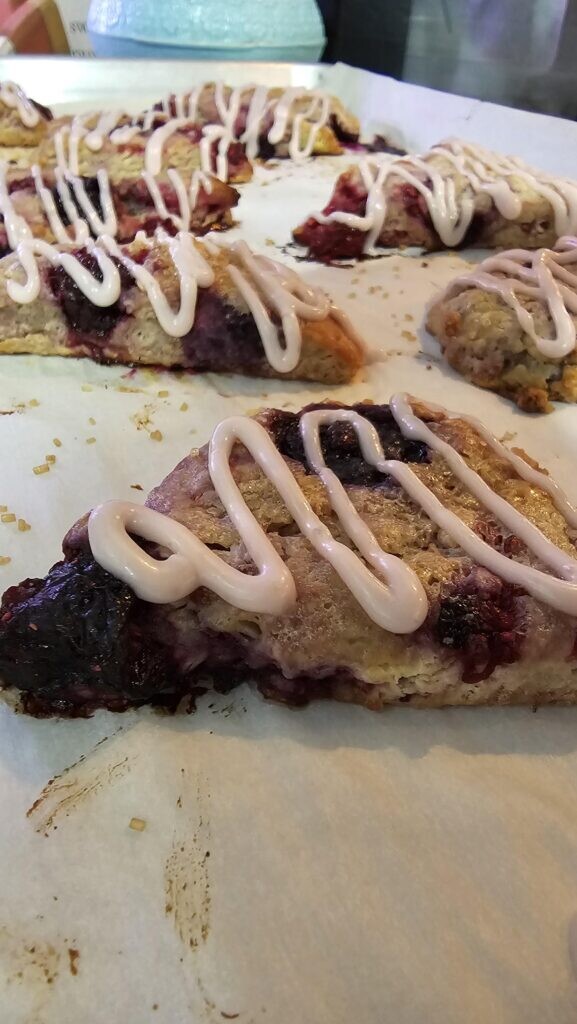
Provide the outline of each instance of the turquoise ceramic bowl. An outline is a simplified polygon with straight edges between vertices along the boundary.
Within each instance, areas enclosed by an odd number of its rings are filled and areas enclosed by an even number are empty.
[[[212,60],[272,60],[316,62],[321,55],[325,40],[323,25],[315,0],[193,0],[92,0],[88,20],[88,28],[97,56],[157,57]]]

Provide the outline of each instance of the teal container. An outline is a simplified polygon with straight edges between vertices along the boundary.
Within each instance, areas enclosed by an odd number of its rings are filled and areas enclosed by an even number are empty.
[[[102,57],[121,57],[211,60],[318,62],[325,44],[323,23],[315,0],[191,0],[92,0],[88,18],[88,30],[95,53]]]

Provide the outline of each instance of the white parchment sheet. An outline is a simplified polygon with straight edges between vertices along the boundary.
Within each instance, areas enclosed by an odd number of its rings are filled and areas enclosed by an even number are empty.
[[[166,718],[147,711],[118,716],[102,713],[87,722],[34,721],[0,706],[0,1024],[218,1024],[231,1019],[248,1024],[572,1024],[577,1016],[577,797],[577,711],[573,709],[396,710],[376,715],[355,707],[318,704],[297,712],[265,703],[245,687],[227,697],[204,698],[193,716]],[[295,408],[326,393],[322,388],[213,375],[191,376],[100,367],[88,362],[3,357],[0,368],[0,420],[0,502],[32,526],[28,532],[0,523],[1,586],[44,573],[58,557],[62,535],[76,517],[99,500],[137,496],[154,484],[225,415],[269,404]],[[436,345],[420,329],[425,301],[476,254],[394,255],[343,270],[296,263],[302,273],[327,287],[382,357],[351,387],[335,389],[336,398],[385,400],[399,389],[475,414],[544,461],[575,498],[576,409],[565,407],[540,420],[523,415],[503,400],[467,385],[441,363]],[[397,136],[420,148],[453,132],[512,151],[552,170],[573,174],[577,159],[576,125],[459,99],[339,67],[322,73],[373,129],[394,126]],[[293,226],[325,201],[342,160],[326,159],[298,168],[267,166],[242,191],[236,235],[281,260]],[[32,473],[48,453],[57,457],[48,474]],[[171,88],[173,71],[167,63],[165,92]]]

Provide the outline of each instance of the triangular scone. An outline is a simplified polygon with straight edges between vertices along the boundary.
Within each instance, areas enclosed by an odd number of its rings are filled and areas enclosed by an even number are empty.
[[[244,242],[227,247],[197,241],[183,231],[173,238],[138,239],[124,247],[105,237],[85,248],[57,248],[34,240],[22,243],[29,250],[38,277],[26,276],[22,265],[23,251],[6,256],[0,263],[0,354],[34,353],[39,355],[88,356],[98,361],[143,364],[187,369],[317,381],[333,385],[350,381],[364,361],[364,350],[345,317],[321,290],[311,287],[293,271],[262,256],[255,256]],[[102,266],[111,285],[99,306],[88,297],[94,287],[105,289]]]
[[[570,578],[577,572],[574,541],[577,512],[536,465],[505,449],[477,424],[398,394],[389,405],[311,406],[298,413],[267,409],[256,419],[235,416],[217,426],[210,445],[187,456],[149,497],[145,508],[115,501],[102,506],[77,524],[64,541],[64,557],[44,579],[27,580],[6,592],[0,611],[0,675],[9,695],[21,697],[24,709],[37,714],[87,715],[100,706],[118,710],[147,702],[175,707],[182,698],[212,687],[222,692],[251,679],[267,697],[297,705],[322,696],[376,708],[393,702],[427,706],[503,703],[536,704],[577,701],[577,601]]]
[[[128,178],[112,183],[106,171],[100,170],[95,177],[66,176],[54,171],[43,172],[20,169],[0,170],[0,256],[12,250],[6,223],[6,212],[22,217],[34,237],[52,243],[68,243],[75,238],[108,233],[120,243],[132,242],[139,230],[150,236],[160,227],[173,235],[177,230],[188,230],[199,236],[213,230],[223,230],[232,226],[232,208],[238,203],[239,194],[236,189],[214,177],[198,172],[191,174],[181,173],[173,169],[157,176]]]
[[[577,232],[577,183],[530,168],[518,159],[497,154],[476,145],[454,139],[439,144],[421,156],[409,155],[392,159],[364,159],[340,174],[329,202],[322,212],[314,214],[294,231],[294,240],[307,248],[310,256],[325,261],[375,254],[380,248],[413,246],[433,250],[471,245],[490,248],[513,247],[535,248],[554,245],[559,236]]]
[[[427,315],[427,328],[438,338],[448,363],[470,381],[512,399],[522,409],[529,412],[550,412],[552,400],[577,402],[577,237],[566,237],[560,240],[555,250],[530,251],[517,249],[490,256],[468,273],[456,278],[430,306]]]
[[[204,141],[205,132],[203,127],[185,119],[174,119],[163,113],[151,111],[144,123],[133,125],[127,117],[118,118],[113,115],[101,114],[60,118],[53,121],[38,148],[37,161],[44,170],[52,170],[56,166],[84,176],[92,176],[101,168],[106,168],[112,183],[135,177],[145,171],[155,175],[170,168],[189,174],[199,169],[207,173],[214,173],[223,180],[238,183],[249,181],[252,176],[252,167],[242,142],[227,140],[222,145],[218,137]]]
[[[360,127],[357,119],[338,98],[319,90],[291,87],[284,89],[280,87],[270,88],[254,85],[231,87],[218,82],[207,82],[184,93],[171,95],[165,100],[157,104],[157,108],[173,116],[189,116],[202,125],[217,125],[229,121],[234,138],[247,142],[249,156],[263,158],[308,155],[337,155],[342,153],[342,143],[358,143]]]

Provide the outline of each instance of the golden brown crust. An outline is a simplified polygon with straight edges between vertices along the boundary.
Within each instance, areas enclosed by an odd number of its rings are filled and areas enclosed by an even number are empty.
[[[432,642],[436,610],[446,595],[467,593],[466,583],[479,573],[476,588],[482,591],[492,574],[474,567],[464,552],[399,489],[347,486],[347,494],[384,549],[401,557],[416,572],[427,594],[431,611],[429,623],[415,634],[401,637],[384,631],[369,619],[327,562],[311,547],[298,530],[277,491],[243,449],[238,448],[233,463],[234,477],[246,502],[289,567],[297,584],[298,602],[291,614],[277,617],[241,612],[206,590],[198,593],[170,613],[172,625],[184,635],[198,628],[236,636],[258,638],[257,647],[262,657],[273,657],[287,677],[314,675],[325,666],[338,666],[343,673],[331,686],[329,696],[375,708],[387,703],[410,700],[418,706],[488,703],[576,702],[577,664],[571,660],[577,623],[521,593],[515,600],[520,646],[517,663],[497,666],[483,683],[463,680],[462,651]],[[491,450],[466,421],[446,419],[421,404],[419,410],[439,436],[450,442],[497,493],[519,509],[553,541],[574,557],[575,549],[570,530],[548,494],[519,477],[509,463]],[[223,550],[222,557],[239,569],[251,564],[209,479],[206,447],[185,459],[149,497],[147,505],[171,516],[198,534],[201,540]],[[538,565],[537,560],[499,525],[450,471],[441,456],[433,455],[430,463],[412,464],[412,469],[459,518],[486,539],[506,548],[513,559]],[[328,502],[326,491],[317,476],[307,474],[301,464],[288,460],[291,469],[312,508],[338,539],[347,541]],[[264,412],[260,419],[267,426],[270,414]]]
[[[499,213],[490,194],[485,191],[474,192],[468,179],[456,171],[454,164],[440,153],[424,156],[430,166],[453,184],[457,206],[465,200],[473,205],[473,216],[467,231],[457,247],[472,245],[484,248],[527,248],[553,247],[557,239],[554,210],[550,201],[523,178],[511,176],[506,179],[521,204],[516,218],[507,219]],[[437,232],[424,197],[416,187],[395,173],[390,173],[385,182],[386,214],[376,244],[384,248],[413,246],[432,251],[448,248]],[[297,243],[307,247],[311,255],[320,259],[356,258],[362,254],[366,233],[336,222],[320,225],[312,215],[294,230],[293,237]],[[367,189],[358,166],[353,164],[338,177],[325,214],[341,209],[362,217],[366,211]],[[410,166],[411,176],[427,185],[427,172],[419,166]]]
[[[45,281],[38,300],[24,306],[15,304],[7,295],[5,274],[0,273],[0,354],[32,353],[40,355],[95,356],[97,348],[99,358],[116,362],[180,367],[189,365],[186,339],[173,338],[163,331],[145,293],[134,285],[125,296],[124,301],[129,312],[113,330],[108,340],[84,343],[77,337],[71,346],[67,321]],[[330,316],[321,321],[301,321],[302,349],[298,366],[288,374],[279,374],[263,356],[251,364],[230,366],[228,370],[259,376],[318,381],[329,384],[344,383],[352,379],[365,360],[361,345]],[[229,263],[237,258],[225,247],[214,253],[201,245],[202,253],[214,271],[215,281],[210,290],[241,315],[249,316],[249,310],[227,271]],[[144,266],[152,272],[162,287],[170,304],[177,308],[180,300],[180,279],[165,246],[156,246],[146,253]],[[133,256],[142,252],[140,243],[133,243],[125,247]],[[4,272],[13,264],[13,257],[6,257]],[[41,260],[43,275],[46,280],[46,264]]]
[[[103,705],[117,708],[171,694],[177,699],[199,686],[229,687],[253,678],[265,696],[294,704],[325,696],[378,709],[389,703],[412,703],[421,708],[447,705],[573,703],[577,700],[577,619],[562,615],[473,562],[445,531],[436,526],[389,476],[374,474],[354,450],[348,433],[331,428],[322,436],[325,456],[342,477],[348,497],[383,549],[397,555],[416,572],[427,594],[429,609],[424,625],[411,635],[395,635],[380,628],[368,617],[329,564],[303,536],[278,493],[243,446],[234,446],[230,469],[243,498],[293,576],[298,600],[284,615],[250,613],[232,606],[204,587],[174,605],[148,605],[132,597],[126,587],[92,562],[85,516],[63,542],[66,561],[54,567],[46,582],[29,580],[5,595],[0,626],[0,658],[4,679],[26,689],[26,708],[35,712],[81,714]],[[148,506],[177,520],[212,548],[218,558],[243,572],[254,573],[254,565],[212,485],[206,448],[190,453],[148,498]],[[472,425],[416,403],[415,407],[437,435],[450,443],[500,496],[519,509],[568,555],[576,555],[573,534],[545,491],[521,478],[507,460],[488,446]],[[389,409],[367,403],[355,408],[374,423],[385,450],[396,452],[452,512],[492,547],[516,562],[544,569],[521,541],[495,520],[453,474],[441,456],[429,448],[405,448]],[[337,540],[349,544],[318,477],[305,469],[297,414],[266,409],[257,417],[273,438],[309,504]],[[99,589],[95,638],[82,631],[64,644],[64,665],[47,655],[61,622],[53,601],[76,604],[90,593],[96,581]],[[93,665],[94,652],[108,642],[108,621],[100,609],[109,607],[114,623],[119,600],[130,618],[107,650],[109,669]],[[121,660],[127,638],[139,669],[136,675],[117,675],[117,655]],[[161,683],[156,675],[168,644],[174,663]],[[143,622],[155,645],[152,663],[142,632]],[[35,637],[29,647],[29,621],[34,623]],[[22,644],[30,656],[19,660]]]
[[[448,363],[471,382],[510,398],[524,411],[542,413],[551,411],[553,400],[577,402],[577,355],[574,351],[559,359],[546,358],[522,328],[516,313],[497,295],[472,287],[450,297],[442,297],[429,309],[426,328],[439,340]],[[521,303],[534,316],[537,332],[549,337],[554,329],[545,304],[519,296]]]
[[[28,127],[23,124],[16,108],[8,107],[0,100],[0,147],[34,148],[39,145],[46,133],[49,121],[41,115],[37,124],[32,127]]]
[[[124,179],[111,186],[111,194],[117,221],[116,239],[122,242],[131,242],[139,230],[146,226],[149,234],[153,233],[151,226],[156,222],[162,227],[167,223],[158,215],[152,198],[138,175],[132,179]],[[199,190],[195,208],[191,211],[189,229],[194,234],[206,234],[209,230],[220,231],[230,228],[233,223],[231,209],[238,203],[239,193],[235,188],[213,176],[207,176],[210,183],[208,192],[203,188]],[[52,243],[58,242],[52,230],[43,204],[35,184],[28,170],[13,167],[7,172],[6,179],[12,205],[16,213],[24,219],[34,237]],[[174,194],[173,184],[166,173],[161,173],[156,178],[157,185],[170,196]],[[43,174],[44,185],[54,192],[56,185],[53,173],[49,171]],[[8,241],[5,226],[0,225],[0,246],[8,248]],[[191,176],[185,173],[181,178],[187,190],[191,183]]]
[[[360,131],[359,121],[337,97],[330,96],[329,121],[316,132],[311,155],[340,155],[343,150],[338,134],[344,138],[357,139]],[[201,91],[196,104],[198,122],[202,124],[220,123],[220,117],[215,101],[215,82],[208,82]],[[275,155],[281,157],[288,156],[288,143],[292,133],[295,114],[305,114],[311,106],[312,94],[309,90],[301,97],[293,99],[283,139],[274,145]],[[301,148],[306,144],[314,120],[303,118],[299,134],[299,144]],[[240,106],[248,108],[254,87],[249,86],[242,91]],[[282,86],[269,89],[269,99],[279,99],[286,91]],[[223,87],[224,102],[228,102],[232,89],[229,85]],[[318,117],[318,109],[314,116]]]
[[[102,148],[92,151],[81,138],[78,148],[78,163],[79,173],[84,176],[93,176],[100,167],[105,167],[112,183],[139,176],[144,169],[144,159],[146,146],[153,129],[146,132],[140,131],[125,143],[116,143],[108,137],[104,138]],[[201,167],[199,142],[184,130],[177,130],[165,140],[162,151],[162,169],[170,167],[188,175]],[[38,162],[42,168],[53,169],[56,163],[56,154],[54,136],[61,128],[70,122],[70,118],[64,117],[51,122],[47,133],[38,148]],[[229,180],[234,183],[244,183],[252,178],[252,167],[245,157],[236,165],[230,160]],[[95,125],[97,118],[96,114],[93,120]],[[87,126],[93,126],[87,121]]]

